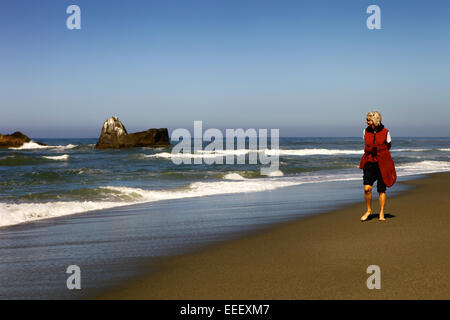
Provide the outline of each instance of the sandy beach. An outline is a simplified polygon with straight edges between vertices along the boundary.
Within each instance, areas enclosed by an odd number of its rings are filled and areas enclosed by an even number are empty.
[[[414,188],[391,199],[388,192],[387,221],[378,221],[378,202],[374,201],[374,215],[366,222],[358,221],[365,208],[364,202],[292,222],[284,223],[273,228],[252,233],[247,237],[208,247],[196,252],[164,259],[160,262],[159,271],[135,279],[94,298],[103,299],[450,299],[450,278],[449,274],[450,256],[449,228],[450,223],[450,173],[438,173],[422,179],[406,182]],[[365,284],[369,274],[365,271],[369,265],[378,265],[381,270],[381,289],[369,290]]]

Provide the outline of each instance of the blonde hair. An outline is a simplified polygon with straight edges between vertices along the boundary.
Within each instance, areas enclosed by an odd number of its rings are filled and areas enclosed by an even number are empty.
[[[367,113],[367,118],[368,120],[372,120],[375,126],[379,126],[381,123],[382,119],[381,114],[377,111],[372,111]]]

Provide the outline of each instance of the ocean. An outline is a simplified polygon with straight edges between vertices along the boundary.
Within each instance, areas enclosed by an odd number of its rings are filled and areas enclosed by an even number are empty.
[[[190,197],[202,197],[221,194],[265,191],[299,184],[361,179],[361,171],[358,166],[363,146],[361,138],[280,138],[280,168],[267,176],[261,175],[260,165],[206,165],[176,165],[171,160],[171,148],[156,149],[142,148],[123,150],[94,150],[95,139],[40,139],[47,147],[29,143],[18,149],[0,150],[0,227],[41,219],[133,204]],[[446,138],[398,138],[393,143],[392,154],[400,176],[445,171],[450,170],[450,140]],[[221,157],[222,154],[203,152],[200,157]],[[231,153],[240,154],[246,150],[236,150]]]
[[[362,137],[350,138],[280,138],[279,149],[280,162],[279,169],[262,176],[260,165],[241,164],[227,165],[187,164],[177,165],[172,162],[171,148],[140,148],[116,150],[94,150],[96,139],[35,139],[49,146],[30,143],[18,149],[0,149],[0,298],[77,298],[119,283],[144,271],[142,264],[146,259],[176,254],[197,246],[223,241],[241,233],[328,210],[349,203],[362,200],[362,172],[358,167],[363,147]],[[392,154],[400,181],[429,173],[450,171],[450,138],[393,138]],[[65,286],[65,268],[72,264],[81,265],[85,279],[82,293],[68,290]],[[223,153],[204,152],[199,156],[206,158],[222,157]],[[404,189],[397,183],[392,189],[388,189],[388,196]],[[233,150],[226,153],[241,154],[248,154],[247,150]],[[260,150],[272,155],[275,150]]]

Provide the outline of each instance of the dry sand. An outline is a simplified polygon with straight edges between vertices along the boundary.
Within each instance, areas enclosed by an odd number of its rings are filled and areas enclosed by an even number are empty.
[[[369,220],[363,223],[358,220],[365,210],[364,202],[339,210],[284,224],[245,237],[188,254],[169,258],[161,261],[161,271],[131,281],[96,298],[105,299],[450,299],[450,173],[440,173],[424,179],[407,182],[415,187],[402,195],[392,198],[388,196],[386,221],[379,221],[377,213]],[[369,276],[366,271],[368,265],[378,265],[381,269],[381,289],[368,290],[366,281]],[[378,212],[378,203],[374,200],[374,213]]]

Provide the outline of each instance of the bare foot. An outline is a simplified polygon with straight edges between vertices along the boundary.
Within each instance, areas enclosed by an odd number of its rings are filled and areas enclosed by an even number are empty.
[[[363,222],[367,220],[367,219],[370,215],[372,212],[371,210],[368,210],[361,218],[360,220]]]
[[[381,221],[385,221],[386,220],[384,216],[384,215],[385,214],[380,212],[379,216],[379,220]]]

